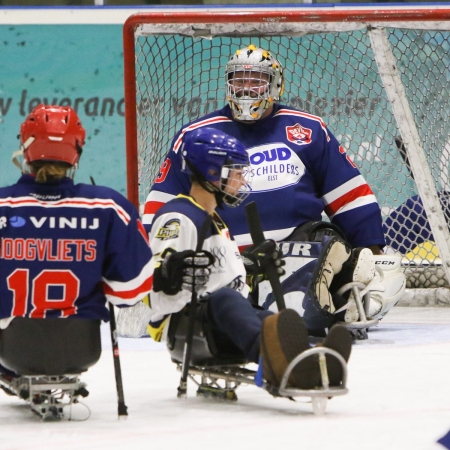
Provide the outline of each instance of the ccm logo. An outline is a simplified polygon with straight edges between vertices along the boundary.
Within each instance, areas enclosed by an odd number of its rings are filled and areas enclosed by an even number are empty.
[[[30,216],[30,220],[36,228],[42,228],[46,223],[49,228],[61,228],[59,229],[68,228],[75,229],[79,228],[84,229],[99,229],[99,218],[93,218],[89,219],[85,217],[80,218],[74,217],[70,218],[62,217],[45,217],[37,218],[33,216]]]
[[[375,261],[375,264],[380,265],[395,265],[395,262],[393,261]]]

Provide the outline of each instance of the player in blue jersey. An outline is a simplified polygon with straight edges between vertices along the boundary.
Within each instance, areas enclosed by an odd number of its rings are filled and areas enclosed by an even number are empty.
[[[77,316],[90,319],[108,320],[107,300],[116,305],[133,305],[150,291],[152,274],[147,237],[134,206],[118,192],[106,187],[74,183],[73,176],[84,145],[85,131],[74,110],[69,107],[49,106],[40,105],[33,110],[21,126],[20,135],[21,151],[24,162],[20,166],[23,173],[17,184],[0,189],[0,271],[4,275],[0,281],[0,318],[3,326],[15,316],[39,318]],[[47,288],[51,283],[61,287],[54,292]]]
[[[244,204],[253,200],[257,203],[265,236],[276,241],[320,241],[325,234],[341,234],[354,250],[350,263],[352,266],[378,263],[383,268],[383,256],[373,257],[367,248],[371,249],[373,254],[380,255],[385,244],[380,208],[372,191],[355,165],[320,117],[277,103],[283,92],[284,83],[282,65],[267,51],[251,45],[236,52],[226,65],[225,78],[228,105],[186,125],[176,135],[148,196],[142,221],[147,230],[151,229],[154,215],[163,204],[180,193],[188,194],[191,180],[182,169],[181,143],[185,133],[205,127],[212,126],[240,140],[246,148],[249,155],[254,179],[251,192]],[[357,321],[359,316],[355,303],[337,295],[335,287],[347,281],[357,281],[367,284],[373,279],[374,269],[369,276],[334,283],[332,291],[335,298],[326,308],[327,322],[332,323],[336,318],[327,315],[347,306],[345,315],[339,319],[349,322]],[[251,243],[248,227],[241,210],[227,207],[221,213],[234,236],[241,250]],[[402,273],[397,269],[400,287],[392,296],[378,295],[371,304],[371,318],[381,318],[400,298],[404,286]],[[307,324],[310,331],[324,322],[319,318]],[[321,222],[324,212],[328,215],[332,224]],[[305,292],[304,283],[299,282],[296,290]]]
[[[38,105],[21,125],[20,136],[21,149],[13,156],[23,173],[17,183],[11,186],[0,188],[0,298],[0,328],[5,329],[16,316],[41,319],[73,317],[108,321],[110,316],[106,305],[107,301],[118,306],[131,306],[143,298],[151,289],[153,272],[148,238],[135,208],[125,197],[110,188],[83,184],[74,184],[73,177],[85,140],[85,131],[75,111],[69,107]],[[4,368],[2,376],[15,375]]]
[[[180,194],[160,208],[156,214],[150,236],[151,247],[155,264],[153,288],[150,295],[152,316],[149,328],[150,335],[159,342],[166,335],[173,359],[180,360],[182,344],[185,340],[187,313],[186,305],[191,302],[191,293],[183,287],[176,271],[184,265],[177,262],[179,255],[197,248],[205,219],[212,214],[212,221],[204,236],[202,249],[214,262],[208,275],[206,285],[198,289],[197,324],[192,360],[197,361],[210,357],[223,361],[237,356],[257,363],[261,354],[264,378],[273,386],[278,386],[289,362],[297,355],[309,348],[307,329],[301,317],[292,308],[276,313],[253,306],[248,299],[249,287],[246,283],[246,269],[236,243],[226,224],[215,210],[218,205],[235,208],[243,202],[250,192],[251,173],[248,154],[239,140],[208,126],[184,134],[180,152],[183,162],[183,172],[190,176],[191,186],[189,194]],[[310,357],[296,367],[291,382],[294,387],[306,389],[321,386],[320,369],[315,357]],[[332,237],[329,244],[327,256],[320,264],[322,270],[315,275],[313,286],[326,276],[325,270],[332,265],[337,273],[350,255],[344,242]],[[348,361],[351,349],[350,332],[338,325],[331,329],[323,345],[337,351]],[[247,265],[259,267],[272,256],[281,268],[275,241],[267,240],[247,252]],[[331,386],[338,386],[342,381],[342,368],[334,357],[328,357]],[[197,278],[205,277],[201,269],[197,274]],[[326,288],[320,294],[328,298]]]

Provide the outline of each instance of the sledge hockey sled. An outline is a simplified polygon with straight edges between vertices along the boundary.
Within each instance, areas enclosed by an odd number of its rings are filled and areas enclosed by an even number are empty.
[[[23,399],[30,404],[32,411],[39,415],[43,420],[49,418],[60,419],[64,417],[64,408],[78,402],[80,397],[86,397],[88,393],[85,383],[81,382],[80,375],[99,360],[101,353],[100,320],[93,320],[69,318],[63,319],[58,318],[36,319],[16,317],[6,329],[0,330],[0,364],[6,368],[21,375],[11,380],[4,376],[0,376],[0,385],[5,392]]]
[[[235,347],[221,348],[220,356],[211,332],[199,318],[195,322],[188,376],[197,386],[197,396],[232,401],[237,401],[236,390],[240,384],[248,384],[261,387],[274,396],[292,399],[296,397],[310,397],[314,413],[318,415],[324,414],[326,408],[327,400],[333,397],[347,394],[347,365],[345,359],[337,352],[331,349],[323,347],[314,347],[298,355],[287,367],[279,387],[272,386],[262,379],[262,374],[257,370],[248,369],[249,363],[241,352]],[[304,390],[288,387],[288,380],[292,371],[299,362],[312,355],[318,355],[318,363],[322,379],[322,386],[315,389]],[[177,364],[178,370],[182,370],[183,355],[186,332],[188,324],[188,307],[182,311],[172,316],[167,342],[172,361]],[[327,354],[335,357],[341,363],[343,374],[342,385],[330,387],[326,361]]]

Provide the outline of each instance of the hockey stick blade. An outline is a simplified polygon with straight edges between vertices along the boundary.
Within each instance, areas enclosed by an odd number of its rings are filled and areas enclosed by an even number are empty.
[[[184,347],[182,367],[182,373],[177,395],[178,398],[187,398],[187,382],[189,367],[194,329],[196,312],[197,296],[197,292],[193,289],[189,310],[188,327],[186,335],[186,339]],[[208,231],[212,222],[212,216],[208,214],[204,221],[199,234],[196,250],[197,252],[201,252]],[[194,287],[195,285],[195,279],[194,281]]]
[[[262,243],[265,239],[256,202],[253,201],[247,204],[245,208],[246,217],[251,237],[254,244],[255,245]],[[277,268],[274,262],[270,261],[266,267],[265,270],[275,298],[278,309],[280,311],[286,308],[282,288],[277,271]]]

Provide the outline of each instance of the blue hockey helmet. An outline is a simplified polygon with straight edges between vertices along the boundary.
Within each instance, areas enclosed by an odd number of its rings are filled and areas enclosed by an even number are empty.
[[[208,127],[203,127],[186,133],[183,138],[182,154],[183,158],[183,171],[194,177],[195,180],[200,182],[205,189],[219,195],[218,204],[222,201],[229,206],[238,206],[249,194],[251,190],[250,183],[252,176],[248,154],[243,144],[235,138],[219,130]],[[234,193],[230,185],[233,180],[240,180]]]

